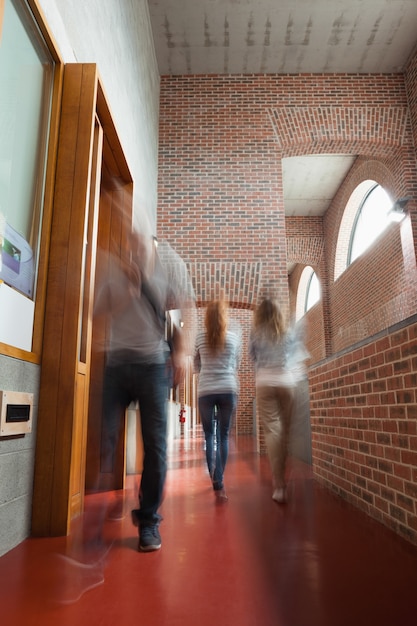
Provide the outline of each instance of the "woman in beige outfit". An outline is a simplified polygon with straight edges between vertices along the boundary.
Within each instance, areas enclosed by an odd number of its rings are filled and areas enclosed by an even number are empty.
[[[288,365],[290,356],[293,350],[293,340],[292,333],[287,332],[281,310],[276,300],[267,298],[263,300],[255,311],[249,344],[250,355],[255,365],[257,410],[264,430],[265,440],[273,478],[273,493],[272,498],[277,502],[282,503],[286,502],[286,495],[285,472],[288,453],[288,444],[289,432],[294,406],[295,388],[298,380]]]

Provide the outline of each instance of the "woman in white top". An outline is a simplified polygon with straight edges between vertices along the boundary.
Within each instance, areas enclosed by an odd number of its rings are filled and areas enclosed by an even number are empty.
[[[196,339],[194,362],[195,371],[199,372],[198,385],[198,406],[205,437],[206,447],[206,459],[215,494],[219,500],[227,500],[223,480],[228,454],[228,440],[231,421],[236,408],[239,388],[238,374],[241,352],[241,336],[239,330],[232,330],[228,324],[227,305],[223,300],[215,300],[208,304],[205,316],[205,329],[198,333]],[[216,447],[213,445],[216,438]]]

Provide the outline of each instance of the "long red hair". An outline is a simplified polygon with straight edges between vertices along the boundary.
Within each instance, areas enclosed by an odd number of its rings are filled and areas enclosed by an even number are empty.
[[[225,344],[227,328],[227,303],[223,300],[212,300],[207,306],[205,316],[205,325],[207,342],[210,350],[214,353],[221,351],[224,348]]]

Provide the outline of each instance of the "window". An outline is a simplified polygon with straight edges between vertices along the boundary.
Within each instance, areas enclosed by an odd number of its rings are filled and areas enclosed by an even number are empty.
[[[391,222],[388,216],[388,213],[392,206],[392,202],[386,191],[378,184],[374,184],[365,195],[362,200],[356,213],[351,233],[348,251],[347,266],[360,256],[366,249],[370,247],[373,243]]]
[[[319,301],[320,297],[320,284],[316,273],[312,270],[308,281],[305,299],[305,312],[306,312]]]
[[[46,167],[46,152],[53,83],[53,61],[26,3],[15,0],[5,0],[4,20],[0,45],[0,136],[0,278],[7,284],[34,300],[43,193],[44,175]]]
[[[338,279],[347,268],[353,262],[370,247],[392,221],[387,215],[392,207],[392,201],[383,187],[374,180],[366,179],[356,186],[349,198],[345,206],[342,219],[340,224],[336,249],[334,272],[334,280]]]
[[[297,321],[320,300],[321,293],[319,280],[317,274],[311,266],[306,266],[301,275],[298,287],[296,310],[296,319]]]
[[[34,313],[46,171],[55,63],[26,0],[5,0],[3,20],[0,37],[0,274],[0,307],[3,314],[0,319],[0,342],[31,352],[32,345]]]

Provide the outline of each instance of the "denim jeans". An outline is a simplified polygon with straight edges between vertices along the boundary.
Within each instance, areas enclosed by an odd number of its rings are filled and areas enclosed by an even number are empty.
[[[237,403],[237,395],[233,393],[220,393],[207,395],[200,397],[198,403],[200,415],[205,437],[206,447],[206,457],[208,469],[213,482],[213,486],[214,490],[219,490],[223,488],[223,479],[228,456],[229,444],[228,439],[231,422]],[[216,442],[216,449],[214,452],[214,439]]]
[[[147,364],[129,363],[123,365],[107,366],[105,370],[103,394],[104,438],[105,451],[104,460],[107,466],[104,471],[112,471],[115,452],[119,437],[121,422],[130,403],[138,401],[140,411],[144,453],[144,457],[139,496],[139,509],[134,512],[140,525],[158,523],[161,519],[158,510],[162,501],[167,468],[167,412],[168,380],[165,364]]]

